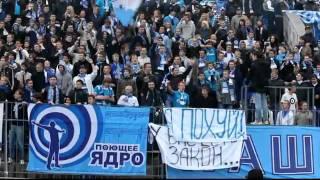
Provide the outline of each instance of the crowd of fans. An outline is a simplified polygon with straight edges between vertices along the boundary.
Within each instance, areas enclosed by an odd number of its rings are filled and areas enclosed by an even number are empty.
[[[123,26],[114,13],[111,1],[73,0],[5,0],[0,2],[0,101],[17,101],[20,107],[23,103],[42,102],[54,104],[94,104],[132,106],[228,108],[241,108],[244,100],[254,105],[255,113],[254,123],[297,124],[307,124],[303,117],[312,118],[312,114],[300,114],[311,109],[320,109],[320,86],[318,82],[320,75],[319,54],[313,51],[317,45],[310,26],[306,26],[306,34],[299,39],[299,43],[292,48],[283,42],[282,34],[281,9],[300,9],[307,8],[312,4],[317,7],[316,3],[309,1],[304,2],[300,1],[227,0],[144,0],[135,17],[132,24],[127,27]],[[289,90],[283,91],[283,95],[268,90],[267,86],[290,86]],[[299,90],[299,87],[309,87],[314,90],[314,97],[306,96],[306,90]],[[243,100],[242,88],[247,85],[250,96]],[[299,107],[305,110],[300,112]],[[14,105],[13,112],[17,109]]]

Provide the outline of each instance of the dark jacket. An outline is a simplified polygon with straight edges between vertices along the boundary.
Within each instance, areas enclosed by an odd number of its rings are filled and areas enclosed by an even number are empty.
[[[154,57],[153,55],[151,59],[153,60],[151,62],[152,66],[152,71],[155,72],[159,71],[158,68],[160,66],[161,58],[160,54],[156,53],[158,54],[155,54]],[[168,66],[166,65],[164,65],[164,73],[165,75],[168,71]],[[166,61],[169,62],[170,58],[170,56],[166,54],[165,57]]]
[[[43,71],[41,72],[36,72],[32,74],[32,80],[34,84],[33,86],[35,91],[37,92],[41,92],[44,87],[45,89],[45,76]]]
[[[307,33],[303,35],[303,38],[307,44],[307,42],[310,43],[311,43],[311,47],[316,47],[317,45],[316,40],[312,32],[311,33]]]
[[[141,98],[141,105],[144,106],[149,106],[158,107],[162,105],[162,101],[160,92],[156,90],[152,91],[150,91],[150,90],[146,92]]]
[[[0,101],[10,100],[8,99],[11,98],[11,94],[12,95],[10,87],[7,85],[0,85]]]
[[[243,84],[244,78],[243,72],[241,72],[245,70],[241,69],[243,67],[240,65],[238,65],[234,71],[234,79],[233,77],[235,84],[235,92],[236,100],[239,101],[241,100],[241,88]]]
[[[103,83],[104,78],[105,80],[105,75],[103,74],[99,75],[96,75],[98,76],[94,79],[93,84],[94,87],[98,85],[104,84]],[[116,85],[116,81],[112,75],[111,73],[110,77],[111,75],[112,83]]]
[[[72,103],[75,104],[79,103],[83,104],[87,102],[88,93],[85,90],[81,89],[76,89],[72,91],[71,90],[70,96]]]
[[[252,3],[252,9],[254,12],[253,14],[256,16],[261,16],[263,11],[263,0],[251,0]],[[244,8],[245,14],[250,14],[249,2],[250,0],[244,0]]]
[[[290,82],[295,79],[294,68],[294,64],[290,62],[286,63],[286,61],[284,61],[280,68],[280,70],[279,74],[280,78],[284,80],[285,81]]]
[[[132,42],[132,46],[130,47],[135,47],[137,43],[138,44],[139,44],[145,47],[149,47],[148,37],[147,39],[146,35],[137,35],[133,38]]]
[[[92,72],[92,66],[87,60],[83,61],[80,61],[80,60],[74,64],[72,75],[74,77],[78,75],[79,74],[80,66],[84,65],[85,66],[87,70],[87,74],[93,73]]]
[[[14,69],[10,68],[11,67],[6,67],[2,69],[1,73],[7,77],[9,81],[9,84],[8,84],[11,88],[13,84],[13,87],[14,85],[13,90],[14,90],[18,88],[19,84],[19,83],[15,77],[15,74],[20,71],[20,68],[18,64],[17,65],[18,67]]]
[[[65,1],[55,1],[55,2],[51,4],[50,3],[48,4],[52,6],[52,8],[50,8],[55,15],[57,15],[57,20],[62,21],[64,18],[64,14],[68,5]]]
[[[19,102],[9,103],[8,104],[8,114],[7,118],[13,120],[9,123],[12,125],[24,126],[22,125],[28,122],[27,121],[23,121],[21,120],[26,120],[28,119],[28,115],[27,111],[28,107],[27,103],[20,101]]]
[[[296,94],[299,102],[303,101],[310,102],[311,102],[312,98],[310,98],[311,95],[312,97],[312,91],[309,91],[309,97],[308,96],[308,91],[305,89],[299,89],[299,87],[310,87],[311,85],[310,86],[308,82],[303,82],[299,84],[297,81],[296,86],[297,87]],[[311,105],[311,103],[308,104]]]
[[[99,29],[101,27],[102,21],[102,17],[100,17],[98,13],[97,15],[91,14],[93,15],[89,16],[90,21],[92,21],[94,25],[95,29]]]
[[[302,73],[303,79],[311,79],[314,74],[314,72],[313,67],[311,63],[304,63],[302,60],[301,62],[303,63],[300,63],[300,72]]]
[[[215,108],[219,107],[217,105],[217,100],[215,96],[210,95],[206,98],[205,99],[202,95],[198,95],[198,97],[197,95],[191,103],[191,106],[197,108]]]
[[[314,87],[314,91],[315,95],[314,93],[315,96],[318,95],[320,96],[320,87],[319,83],[315,86],[310,85],[312,86],[310,87]],[[320,97],[319,99],[315,99],[315,105],[318,110],[320,107]]]
[[[25,87],[24,90],[24,98],[23,96],[24,101],[29,102],[27,103],[32,103],[32,96],[35,92],[35,90],[33,89],[29,89]]]
[[[56,97],[58,101],[59,104],[63,104],[64,98],[63,94],[60,88],[58,88],[59,94],[58,92],[59,96],[60,97]],[[43,98],[45,102],[48,102],[48,94],[50,86],[47,86],[44,91],[43,94]]]
[[[261,41],[263,42],[267,40],[268,38],[268,33],[267,29],[263,27],[262,32],[261,31],[261,27],[259,28],[260,27],[256,27],[255,30],[255,40],[257,41]]]
[[[268,90],[270,101],[270,105],[271,103],[272,107],[276,107],[276,104],[278,104],[280,100],[281,96],[283,93],[280,89],[274,88],[272,88]],[[270,79],[269,82],[269,86],[284,86],[284,81],[282,79],[278,78],[276,79]]]
[[[265,86],[268,86],[268,82],[270,75],[271,72],[269,63],[267,62],[263,59],[257,59],[256,61],[252,62],[250,70],[248,77],[248,79],[250,82],[250,87],[253,92],[264,93],[266,93],[266,89]]]
[[[243,27],[239,27],[236,32],[236,36],[239,40],[243,40],[247,39],[247,29],[244,25]]]
[[[167,79],[170,81],[170,84],[173,90],[176,91],[178,88],[178,83],[185,79],[190,72],[192,68],[193,67],[189,66],[186,71],[182,74],[176,75],[178,76],[173,76],[172,74],[168,75]]]
[[[225,12],[226,10],[226,14],[229,18],[230,19],[236,14],[236,10],[239,5],[238,2],[232,1],[234,2],[227,2]]]
[[[148,89],[148,82],[152,80],[153,81],[155,81],[156,89],[159,88],[159,84],[157,83],[156,78],[155,76],[151,74],[149,75],[145,74],[142,70],[141,73],[137,76],[136,81],[137,88],[138,92],[138,100],[142,101],[141,99],[141,97],[142,99],[141,94],[143,94],[147,93]]]

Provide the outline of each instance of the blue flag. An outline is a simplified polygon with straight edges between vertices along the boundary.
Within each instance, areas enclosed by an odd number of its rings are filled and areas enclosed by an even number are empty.
[[[140,5],[142,2],[142,0],[113,0],[112,4],[116,17],[119,19],[123,26],[127,26],[131,23],[136,12],[140,6]]]
[[[313,24],[313,33],[316,40],[319,41],[320,39],[320,25],[319,27],[320,21],[320,12],[316,11],[299,11],[293,10],[291,11],[287,11],[294,13],[299,16],[304,23],[309,24]]]
[[[36,104],[30,104],[28,108],[30,123],[30,138],[28,171],[39,172],[65,174],[92,174],[115,175],[146,175],[146,166],[147,138],[149,115],[149,108],[131,108],[83,105],[84,106],[74,105],[66,106],[62,105]]]

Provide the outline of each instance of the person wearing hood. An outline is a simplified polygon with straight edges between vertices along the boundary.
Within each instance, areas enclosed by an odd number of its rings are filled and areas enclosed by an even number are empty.
[[[61,64],[58,65],[58,70],[56,74],[57,80],[57,84],[58,88],[60,88],[62,92],[65,96],[68,96],[70,93],[73,87],[72,81],[72,77],[70,73],[66,71],[65,66]]]
[[[120,96],[124,91],[126,86],[130,85],[132,87],[133,91],[134,92],[132,92],[134,96],[137,96],[137,86],[135,80],[134,81],[131,74],[131,70],[130,68],[126,68],[124,69],[123,78],[119,80],[118,79],[117,87],[116,96],[118,100]]]

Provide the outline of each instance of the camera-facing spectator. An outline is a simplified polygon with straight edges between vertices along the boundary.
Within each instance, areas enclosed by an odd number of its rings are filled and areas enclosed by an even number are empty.
[[[296,112],[295,119],[295,125],[305,126],[309,126],[313,125],[314,121],[313,123],[313,113],[309,110],[309,106],[307,102],[303,101],[299,104],[301,104],[301,106],[297,113]]]
[[[84,84],[82,80],[78,79],[80,80],[77,80],[73,90],[70,93],[70,97],[72,101],[73,104],[83,104],[87,102],[88,93],[86,89],[83,88]]]
[[[296,86],[292,85],[289,89],[288,87],[288,91],[283,94],[281,98],[281,102],[288,101],[289,101],[289,106],[290,112],[291,110],[294,114],[298,109],[298,99],[296,93]]]
[[[282,110],[278,112],[276,120],[276,125],[294,125],[294,112],[290,110],[290,102],[288,100],[284,100],[281,102],[282,106]]]
[[[118,100],[117,104],[123,106],[139,106],[139,101],[138,103],[137,96],[136,98],[133,94],[133,87],[130,85],[129,85],[125,86],[125,87],[123,95],[122,94]]]

